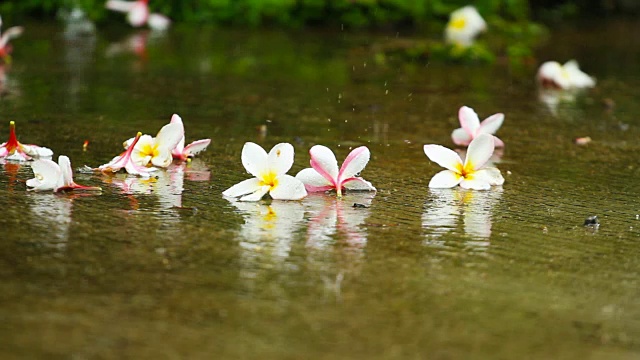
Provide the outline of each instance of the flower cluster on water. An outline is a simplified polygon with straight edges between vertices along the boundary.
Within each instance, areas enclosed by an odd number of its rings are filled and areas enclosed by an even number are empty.
[[[105,3],[105,7],[110,10],[126,13],[127,15],[127,21],[134,27],[139,27],[147,25],[154,30],[165,30],[170,26],[171,22],[169,18],[161,14],[155,13],[150,13],[148,4],[149,0],[124,1],[120,0],[110,0]]]

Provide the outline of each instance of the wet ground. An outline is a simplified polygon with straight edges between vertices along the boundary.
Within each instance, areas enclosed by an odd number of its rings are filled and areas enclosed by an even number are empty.
[[[76,182],[103,187],[101,195],[28,193],[24,182],[33,176],[28,164],[6,163],[0,170],[0,229],[0,357],[5,358],[201,358],[568,359],[634,359],[640,354],[640,220],[639,185],[640,43],[627,34],[639,33],[640,25],[626,20],[557,29],[539,52],[537,61],[578,59],[583,69],[598,78],[598,87],[585,93],[539,93],[533,81],[536,66],[516,70],[504,65],[446,65],[438,63],[377,63],[367,48],[385,36],[344,32],[243,32],[175,27],[165,37],[113,27],[93,36],[65,33],[59,24],[28,24],[24,37],[15,40],[13,64],[4,67],[0,113],[0,138],[8,137],[8,121],[15,120],[20,141],[44,145],[70,157],[74,168],[104,164],[121,151],[121,143],[139,131],[153,135],[177,112],[185,122],[187,141],[212,137],[210,149],[188,165],[176,165],[152,180],[76,173]],[[373,157],[361,175],[378,187],[378,193],[348,194],[341,200],[321,193],[297,202],[232,203],[220,195],[223,190],[248,177],[240,161],[241,147],[248,140],[269,148],[278,142],[291,142],[297,151],[292,174],[308,166],[308,149],[316,143],[331,147],[341,161],[353,146],[368,145]],[[464,104],[474,108],[482,118],[501,111],[507,118],[498,133],[507,146],[494,160],[507,179],[503,187],[486,192],[428,189],[428,181],[440,168],[426,159],[421,145],[432,142],[451,147],[450,132],[457,127],[457,109]],[[600,228],[584,228],[585,218],[597,214]],[[593,142],[578,147],[572,140],[589,135]]]

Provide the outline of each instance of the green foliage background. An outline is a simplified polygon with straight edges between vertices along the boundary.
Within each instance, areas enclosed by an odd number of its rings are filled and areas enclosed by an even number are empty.
[[[270,25],[289,26],[293,27],[336,24],[353,27],[378,27],[392,25],[424,26],[435,20],[444,21],[452,10],[470,4],[469,0],[455,0],[451,1],[439,0],[150,0],[151,9],[167,15],[177,22],[204,23],[250,26]],[[4,16],[29,16],[46,17],[54,15],[61,8],[81,7],[95,21],[105,21],[118,14],[112,14],[104,9],[105,0],[13,0],[0,2],[0,13]],[[523,20],[529,18],[529,0],[480,0],[472,2],[485,17],[499,16],[511,20]]]

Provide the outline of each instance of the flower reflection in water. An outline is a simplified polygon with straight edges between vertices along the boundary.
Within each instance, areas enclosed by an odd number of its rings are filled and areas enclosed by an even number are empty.
[[[542,88],[538,90],[538,95],[539,101],[545,105],[549,111],[553,116],[558,116],[559,110],[562,110],[565,106],[570,105],[576,102],[577,95],[583,91],[579,90],[572,90],[550,89]]]
[[[351,192],[344,195],[342,199],[337,199],[333,197],[320,194],[310,194],[304,202],[311,217],[308,230],[307,246],[316,249],[322,249],[327,247],[335,241],[335,237],[343,236],[349,248],[352,249],[362,250],[366,245],[367,239],[367,235],[365,230],[361,228],[370,214],[369,207],[376,193],[369,192],[365,193]],[[354,204],[360,204],[355,208]]]
[[[442,237],[447,233],[457,231],[461,221],[468,239],[464,244],[475,250],[485,250],[490,244],[489,240],[492,230],[492,214],[493,208],[499,201],[503,191],[502,187],[495,187],[488,191],[469,191],[461,189],[429,189],[430,197],[426,204],[426,209],[422,216],[422,226],[426,231],[425,245],[444,248],[448,247],[447,240]]]
[[[34,216],[32,225],[41,229],[40,231],[33,231],[32,234],[40,234],[40,238],[35,238],[32,240],[49,247],[63,250],[67,247],[67,243],[69,236],[69,229],[72,222],[72,214],[73,200],[78,197],[85,196],[92,196],[89,194],[67,195],[60,195],[49,193],[31,193],[27,196],[30,200],[30,208]]]

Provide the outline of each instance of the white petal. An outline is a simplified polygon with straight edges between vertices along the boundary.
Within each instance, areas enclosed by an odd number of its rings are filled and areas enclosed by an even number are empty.
[[[184,153],[186,153],[188,157],[189,156],[194,156],[203,151],[210,145],[211,141],[211,139],[200,139],[202,140],[197,140],[191,143],[184,148]]]
[[[284,174],[290,169],[293,164],[294,158],[294,149],[292,145],[288,143],[279,143],[272,148],[268,155],[268,159],[267,161],[269,170],[274,172],[279,175]]]
[[[440,145],[424,145],[424,151],[430,160],[434,162],[443,167],[455,172],[460,172],[462,161],[457,153],[452,150],[447,148]]]
[[[152,30],[163,31],[167,29],[170,25],[171,24],[171,20],[167,17],[163,15],[155,13],[151,13],[148,17],[147,21],[149,26]]]
[[[343,182],[343,186],[347,189],[349,190],[360,191],[376,191],[376,188],[368,181],[367,181],[360,177],[352,177],[354,178],[350,178]]]
[[[135,163],[142,166],[146,166],[151,160],[151,155],[149,152],[155,145],[155,140],[149,135],[144,134],[140,137],[138,141],[135,145],[131,153],[131,160]]]
[[[260,187],[254,192],[250,194],[244,196],[239,199],[241,201],[260,201],[269,190],[269,186],[265,185]]]
[[[32,169],[37,180],[38,180],[37,185],[34,189],[39,191],[50,190],[54,190],[58,185],[61,180],[62,176],[59,165],[54,162],[50,160],[46,159],[39,159],[34,161],[31,165]],[[31,181],[31,185],[36,182]]]
[[[482,122],[478,131],[478,133],[494,134],[501,126],[504,120],[504,114],[498,113],[489,117]]]
[[[6,30],[2,35],[0,38],[0,47],[4,47],[10,40],[19,36],[23,33],[24,28],[22,27],[14,26],[16,27],[11,27]]]
[[[459,184],[463,179],[461,175],[456,172],[449,170],[443,170],[438,173],[432,177],[428,186],[431,188],[451,188]]]
[[[471,107],[464,106],[459,109],[459,120],[462,128],[466,130],[468,134],[475,135],[477,130],[480,126],[479,118],[475,111]]]
[[[105,7],[110,10],[121,12],[128,12],[132,9],[135,4],[136,3],[132,1],[110,0],[105,3]]]
[[[64,182],[60,185],[63,186],[68,186],[73,183],[73,176],[72,169],[69,158],[67,156],[61,155],[60,155],[58,159],[58,165],[59,165],[63,181]]]
[[[501,173],[499,169],[492,167],[487,167],[477,171],[472,175],[473,179],[480,179],[487,182],[493,186],[499,186],[503,185],[505,180]]]
[[[301,181],[305,186],[306,190],[312,192],[321,191],[325,191],[336,187],[324,177],[318,173],[315,169],[311,168],[307,168],[300,171],[295,177]]]
[[[362,146],[352,150],[344,161],[340,169],[338,179],[340,183],[345,180],[353,177],[360,173],[365,167],[370,159],[370,151],[366,146]]]
[[[563,67],[567,74],[573,87],[580,88],[591,87],[595,86],[595,80],[584,72],[580,70],[578,63],[574,60],[571,60],[565,63]]]
[[[452,139],[455,144],[461,146],[468,146],[472,139],[472,136],[463,128],[457,128],[459,129],[455,129],[452,133]]]
[[[471,142],[468,148],[467,155],[464,164],[464,169],[477,170],[483,167],[493,154],[495,146],[494,141],[494,136],[487,134],[480,134]]]
[[[144,25],[148,18],[149,10],[147,4],[137,1],[128,13],[127,19],[132,26],[137,27]]]
[[[284,174],[277,177],[277,185],[271,189],[269,193],[271,197],[275,200],[299,200],[303,198],[307,195],[304,184],[299,180],[289,175]]]
[[[222,193],[224,196],[233,197],[237,197],[252,193],[260,189],[261,187],[259,178],[252,178],[243,181],[237,184],[226,190]]]
[[[173,158],[171,153],[170,150],[169,150],[165,148],[161,148],[156,156],[155,156],[151,159],[151,163],[155,166],[159,167],[166,168],[170,165],[171,165]]]
[[[267,166],[267,158],[268,156],[265,150],[260,146],[256,144],[251,142],[246,142],[243,147],[241,157],[242,163],[245,168],[248,172],[256,177],[260,177],[265,170]]]
[[[177,146],[179,142],[184,136],[184,128],[182,123],[174,122],[175,123],[170,123],[162,127],[156,136],[155,141],[159,148],[167,149],[169,151],[173,150]]]
[[[335,155],[328,147],[321,145],[315,145],[309,150],[310,158],[310,164],[314,170],[332,184],[337,183],[339,171],[338,164]]]
[[[473,178],[469,179],[463,179],[460,183],[460,187],[465,189],[478,190],[489,190],[491,187],[490,183],[485,180],[486,179],[478,178]]]

